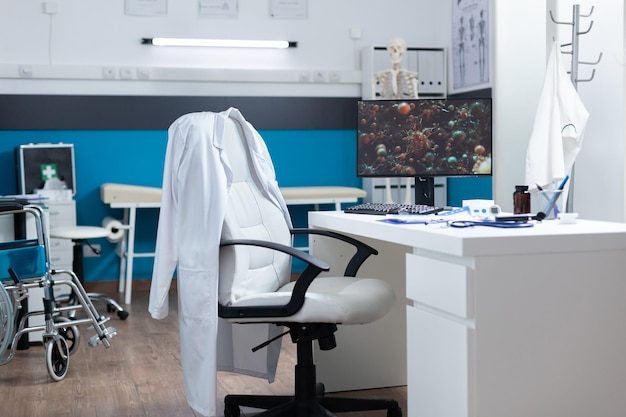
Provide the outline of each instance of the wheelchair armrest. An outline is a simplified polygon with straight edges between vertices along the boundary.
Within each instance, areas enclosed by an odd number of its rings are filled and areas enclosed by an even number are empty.
[[[220,247],[238,245],[244,245],[262,247],[282,252],[305,262],[307,266],[297,279],[294,286],[289,302],[283,305],[255,306],[230,307],[228,306],[218,305],[218,315],[223,318],[252,317],[287,317],[296,313],[304,305],[306,291],[314,279],[320,272],[329,270],[330,266],[323,261],[314,257],[307,253],[286,245],[267,241],[248,239],[237,239],[235,240],[225,240],[220,243]]]
[[[353,245],[357,250],[348,263],[343,276],[355,277],[358,271],[361,266],[369,256],[378,254],[378,251],[372,247],[356,239],[342,234],[321,229],[299,228],[290,230],[292,234],[312,234],[325,236],[340,240]]]
[[[0,212],[11,211],[15,211],[22,210],[24,206],[28,205],[28,202],[26,200],[16,199],[0,199]]]

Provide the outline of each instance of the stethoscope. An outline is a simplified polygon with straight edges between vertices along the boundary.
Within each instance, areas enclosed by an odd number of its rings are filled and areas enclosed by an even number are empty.
[[[389,218],[391,219],[383,219],[378,221],[395,224],[409,224],[438,225],[442,227],[465,228],[480,226],[503,228],[522,228],[533,227],[534,223],[524,222],[499,221],[486,219],[473,221],[471,220],[454,220],[436,219],[422,221],[411,219]]]
[[[533,223],[521,222],[503,222],[486,220],[480,221],[476,221],[459,220],[455,221],[451,221],[447,222],[447,226],[454,228],[466,228],[470,227],[479,226],[501,228],[522,228],[533,227],[534,225]]]

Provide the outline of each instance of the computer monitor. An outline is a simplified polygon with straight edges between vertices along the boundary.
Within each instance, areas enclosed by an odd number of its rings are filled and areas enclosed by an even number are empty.
[[[434,205],[434,176],[490,176],[492,172],[492,104],[490,98],[473,99],[423,99],[401,100],[358,100],[357,141],[357,177],[415,177],[415,203]]]

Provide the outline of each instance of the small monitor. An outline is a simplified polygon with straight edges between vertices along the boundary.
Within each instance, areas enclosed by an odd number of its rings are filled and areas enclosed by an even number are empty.
[[[434,176],[492,176],[492,105],[490,97],[477,99],[423,99],[401,100],[362,100],[358,102],[357,139],[357,177],[416,177],[416,203],[428,204],[434,201]]]

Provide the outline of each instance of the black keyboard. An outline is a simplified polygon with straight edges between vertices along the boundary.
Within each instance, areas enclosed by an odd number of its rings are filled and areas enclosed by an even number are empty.
[[[443,208],[439,207],[421,204],[411,204],[389,203],[363,203],[343,209],[345,213],[382,215],[391,214],[409,214],[420,215],[435,214],[443,210]]]

